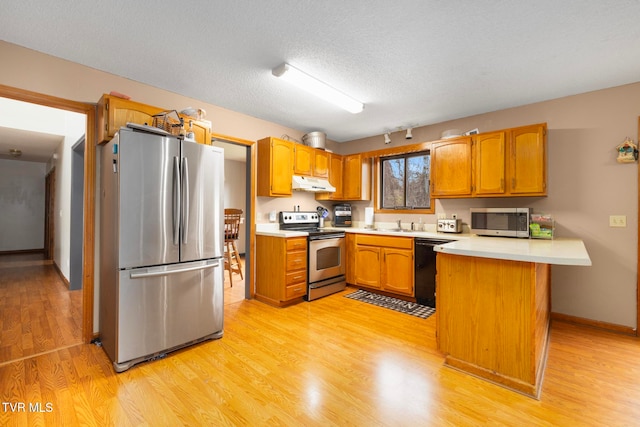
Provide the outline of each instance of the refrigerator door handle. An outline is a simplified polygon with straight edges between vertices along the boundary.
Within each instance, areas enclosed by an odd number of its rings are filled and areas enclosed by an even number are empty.
[[[163,276],[180,273],[189,272],[214,268],[219,266],[220,262],[216,260],[215,262],[209,264],[190,267],[180,269],[159,271],[146,272],[134,273],[135,272],[130,273],[130,278],[133,279],[145,278]]]
[[[182,216],[182,222],[183,244],[187,244],[188,242],[189,202],[189,181],[188,177],[189,173],[188,168],[188,162],[186,157],[182,157],[182,170],[183,200],[182,207],[183,211]]]
[[[179,232],[180,228],[179,225],[180,215],[179,208],[181,196],[180,173],[180,163],[179,157],[175,156],[174,158],[173,183],[173,239],[174,245],[179,245]]]

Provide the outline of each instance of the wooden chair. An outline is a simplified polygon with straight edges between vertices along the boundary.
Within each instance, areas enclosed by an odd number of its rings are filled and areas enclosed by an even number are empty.
[[[234,209],[230,208],[224,210],[225,216],[225,251],[224,255],[225,259],[224,267],[229,273],[231,288],[233,285],[232,273],[239,273],[242,280],[243,278],[243,270],[239,254],[235,242],[239,237],[239,230],[241,218],[243,211],[240,209]]]

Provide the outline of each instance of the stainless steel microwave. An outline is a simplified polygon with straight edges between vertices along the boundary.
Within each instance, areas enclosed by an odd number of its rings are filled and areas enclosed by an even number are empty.
[[[532,208],[471,208],[471,233],[479,235],[529,238],[529,226]]]

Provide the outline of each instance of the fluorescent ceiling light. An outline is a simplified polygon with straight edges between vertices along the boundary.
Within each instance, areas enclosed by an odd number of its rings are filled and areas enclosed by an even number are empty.
[[[363,111],[364,104],[348,96],[323,82],[284,62],[283,64],[273,69],[272,74],[285,80],[305,90],[354,114]]]

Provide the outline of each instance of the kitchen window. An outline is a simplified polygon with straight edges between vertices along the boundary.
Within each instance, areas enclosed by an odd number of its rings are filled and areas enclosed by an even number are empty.
[[[430,179],[430,155],[428,151],[422,151],[380,158],[379,163],[380,169],[379,210],[431,210]]]

